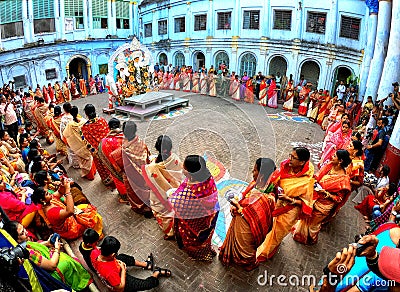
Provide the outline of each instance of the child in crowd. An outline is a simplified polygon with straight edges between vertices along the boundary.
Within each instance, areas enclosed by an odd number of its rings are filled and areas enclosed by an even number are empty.
[[[162,276],[167,277],[171,277],[171,271],[167,269],[163,269],[158,267],[154,268],[153,275],[145,279],[139,279],[127,274],[126,269],[127,263],[117,259],[117,255],[120,248],[120,243],[114,236],[106,236],[101,245],[101,249],[95,248],[92,251],[90,256],[92,265],[103,282],[113,290],[122,291],[137,291],[148,290],[156,287],[160,284],[158,278]],[[151,261],[141,262],[134,260],[135,266],[139,266],[149,270],[152,270],[154,263],[152,259],[152,255],[150,253]]]

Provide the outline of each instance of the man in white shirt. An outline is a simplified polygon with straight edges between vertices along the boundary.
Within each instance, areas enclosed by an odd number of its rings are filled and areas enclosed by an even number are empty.
[[[14,105],[3,96],[0,101],[0,114],[4,116],[4,126],[8,133],[14,140],[17,144],[18,126],[18,122],[17,115],[14,109]]]
[[[340,83],[336,90],[337,96],[338,96],[338,100],[339,100],[343,101],[343,97],[345,92],[346,92],[346,86],[345,86],[343,81],[340,81]]]

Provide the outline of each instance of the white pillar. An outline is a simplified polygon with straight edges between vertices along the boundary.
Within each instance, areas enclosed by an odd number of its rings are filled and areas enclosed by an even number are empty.
[[[382,164],[387,164],[390,168],[390,172],[389,177],[391,182],[397,183],[397,182],[400,177],[400,118],[397,118],[394,129],[390,138],[389,143],[389,144],[382,159]]]
[[[338,23],[340,23],[338,20],[338,0],[332,0],[331,3],[331,7],[329,12],[329,16],[328,20],[326,24],[326,43],[331,44],[336,44],[336,37],[337,27]]]
[[[214,6],[213,3],[214,3],[213,0],[209,0],[209,6],[207,14],[207,19],[206,24],[208,33],[207,35],[211,37],[215,36],[214,35],[214,31],[215,27],[214,22],[214,16],[215,12],[213,6]]]
[[[87,33],[88,31],[88,36],[92,38],[94,37],[93,32],[93,13],[92,8],[93,3],[92,0],[88,0],[87,6],[88,22]]]
[[[60,39],[66,39],[65,32],[65,7],[64,2],[63,0],[59,0],[60,6],[60,13],[59,17],[60,25]],[[74,24],[75,26],[75,23]]]
[[[392,0],[392,15],[390,35],[389,39],[389,43],[386,57],[383,69],[381,81],[379,85],[378,96],[378,100],[385,98],[393,90],[392,83],[398,81],[399,81],[400,73],[399,69],[400,63],[400,4],[400,0]]]
[[[240,35],[240,28],[242,24],[241,19],[242,13],[240,7],[240,0],[235,0],[234,2],[234,6],[233,10],[231,14],[231,26],[232,36],[235,37],[239,37]]]
[[[62,23],[60,21],[60,17],[59,4],[59,0],[54,0],[54,11],[55,25],[56,39],[60,39],[61,37],[61,29]]]
[[[108,13],[108,23],[109,33],[112,35],[116,35],[116,5],[115,0],[111,0],[111,4],[110,2],[107,3],[110,3]]]
[[[86,0],[83,1],[83,7],[82,5],[83,11],[83,20],[85,32],[85,38],[88,38],[88,28],[89,24],[88,15],[88,4]]]
[[[31,1],[27,1],[26,7],[25,4],[26,1],[23,1],[22,9],[24,14],[24,9],[26,9],[26,13],[27,17],[26,21],[24,21],[23,26],[24,24],[24,29],[25,41],[28,43],[30,43],[34,41],[34,23],[33,6],[33,2]]]
[[[302,21],[303,17],[302,17],[304,6],[303,0],[299,0],[301,1],[295,1],[296,4],[295,5],[294,16],[295,20],[293,24],[292,22],[292,27],[294,27],[294,35],[293,33],[294,39],[301,40],[302,36],[302,31],[304,28],[302,24]]]
[[[370,71],[368,75],[366,90],[363,103],[365,103],[367,99],[367,96],[371,96],[375,102],[382,74],[384,64],[384,60],[386,56],[386,52],[389,38],[389,33],[391,18],[391,12],[392,2],[380,0],[379,3],[378,21],[377,28],[377,33],[375,45],[373,58],[371,62]]]
[[[365,97],[367,78],[368,80],[368,74],[370,70],[371,61],[373,57],[374,52],[374,48],[376,37],[377,32],[378,14],[377,12],[370,12],[368,19],[367,32],[368,37],[367,38],[367,42],[366,46],[364,50],[364,54],[361,72],[360,75],[360,83],[359,98],[360,100],[364,95]]]

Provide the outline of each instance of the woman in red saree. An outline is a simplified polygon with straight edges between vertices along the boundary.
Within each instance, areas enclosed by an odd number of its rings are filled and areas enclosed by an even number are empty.
[[[317,119],[317,123],[321,126],[325,116],[328,115],[330,107],[329,109],[329,103],[331,98],[328,90],[325,90],[320,98],[320,106],[318,112]]]
[[[358,187],[362,185],[364,180],[364,161],[363,146],[361,142],[357,140],[352,140],[349,144],[347,148],[348,151],[352,160],[351,168],[350,166],[348,169],[348,173],[350,177],[350,182],[352,187],[352,191],[357,191]]]
[[[345,149],[347,148],[349,143],[351,142],[352,132],[349,121],[343,121],[342,123],[342,127],[332,135],[328,141],[327,141],[322,154],[319,164],[320,167],[329,162],[333,156],[337,149]]]
[[[267,94],[268,98],[268,104],[267,102],[268,107],[273,108],[277,108],[277,94],[278,90],[276,84],[275,78],[274,76],[271,80],[271,82],[268,88]]]
[[[81,130],[81,137],[83,141],[93,157],[93,161],[104,185],[110,187],[115,187],[111,174],[107,167],[103,164],[98,156],[98,151],[99,145],[102,139],[106,137],[110,130],[109,129],[107,121],[101,117],[97,117],[95,107],[91,104],[85,104],[84,111],[88,119],[86,123],[82,125]]]
[[[85,229],[88,228],[94,228],[98,234],[102,235],[103,226],[102,223],[102,217],[97,213],[97,209],[93,206],[88,204],[84,204],[78,205],[75,210],[73,198],[71,194],[70,183],[68,179],[63,179],[64,195],[57,191],[52,196],[44,187],[38,187],[34,192],[31,197],[33,203],[40,206],[40,211],[43,215],[45,220],[53,231],[59,233],[61,237],[67,240],[73,240],[82,236]],[[64,200],[65,204],[61,201],[61,197]]]
[[[231,201],[231,213],[233,217],[223,244],[219,254],[219,258],[224,266],[233,263],[243,266],[245,270],[249,271],[255,269],[259,264],[256,257],[257,248],[265,238],[272,226],[272,215],[275,205],[275,195],[272,193],[274,186],[269,184],[269,178],[276,167],[274,161],[268,158],[258,158],[253,169],[253,180],[242,194],[242,198],[238,203],[234,197]]]
[[[300,104],[298,110],[298,114],[304,116],[308,115],[307,114],[308,106],[308,102],[309,94],[311,90],[311,83],[307,83],[306,85],[302,87],[299,93],[299,102]]]
[[[315,190],[314,197],[315,201],[313,207],[312,216],[308,218],[303,218],[298,222],[294,228],[293,235],[294,240],[307,245],[315,244],[318,240],[318,235],[320,231],[322,224],[330,221],[344,204],[346,202],[351,191],[350,178],[346,171],[347,166],[351,163],[350,155],[347,150],[338,150],[333,156],[331,161],[321,169],[316,177],[317,182],[319,184]]]
[[[211,242],[219,212],[218,193],[214,180],[206,166],[206,163],[203,157],[196,155],[190,155],[185,158],[183,166],[186,178],[181,184],[175,192],[169,199],[175,213],[175,232],[176,238],[179,248],[184,249],[191,258],[203,261],[211,261],[216,254],[211,245]]]
[[[96,82],[92,75],[90,75],[89,82],[90,94],[92,95],[96,95],[97,93]]]
[[[108,123],[109,128],[110,130],[106,137],[102,139],[99,145],[98,150],[98,155],[103,164],[107,167],[111,174],[116,187],[120,197],[119,202],[122,203],[127,203],[127,190],[124,184],[123,176],[124,174],[124,167],[122,157],[122,145],[124,138],[123,132],[120,128],[120,122],[117,118],[112,118]]]
[[[244,101],[250,103],[254,103],[253,83],[253,79],[248,79],[246,82],[246,89],[244,95]]]
[[[263,106],[266,106],[267,104],[267,84],[265,80],[265,77],[263,77],[260,84],[259,100],[259,104]]]

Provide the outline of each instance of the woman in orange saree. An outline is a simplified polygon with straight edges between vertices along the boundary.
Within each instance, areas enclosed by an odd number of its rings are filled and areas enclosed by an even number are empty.
[[[82,236],[85,229],[87,228],[91,228],[95,229],[97,233],[101,235],[103,230],[102,217],[97,213],[97,209],[93,206],[88,204],[82,204],[75,207],[74,206],[73,198],[70,191],[70,183],[66,178],[63,181],[65,193],[63,195],[57,191],[52,196],[44,187],[38,187],[34,192],[31,197],[33,203],[40,206],[41,208],[39,212],[43,214],[45,220],[53,231],[59,233],[61,237],[67,240],[73,240]],[[65,204],[61,201],[61,197],[63,197]]]
[[[60,103],[64,101],[69,102],[71,101],[71,94],[66,81],[64,81],[62,87],[62,95],[59,95],[58,98],[58,103]]]
[[[86,80],[81,76],[79,79],[79,86],[81,93],[82,97],[86,97],[88,92],[87,93]]]
[[[325,116],[328,115],[329,111],[330,108],[328,108],[331,97],[330,97],[328,89],[327,91],[326,89],[320,99],[320,106],[318,111],[317,122],[320,126],[321,126]]]
[[[244,101],[250,103],[254,103],[253,83],[253,79],[248,79],[246,82],[246,87],[244,95],[245,95]]]
[[[293,235],[294,240],[307,245],[315,244],[318,240],[318,235],[320,231],[322,224],[330,221],[331,218],[339,211],[340,207],[344,205],[351,191],[350,178],[346,171],[347,166],[351,163],[350,155],[347,150],[337,150],[329,164],[323,166],[316,177],[318,184],[314,196],[315,202],[314,202],[312,214],[310,218],[303,218],[298,222],[294,228]]]
[[[289,80],[285,90],[286,96],[286,100],[284,104],[283,103],[283,108],[284,110],[292,112],[293,110],[294,91],[294,87],[293,80]]]
[[[258,158],[253,169],[253,180],[242,194],[242,198],[238,203],[234,197],[231,201],[231,213],[233,217],[227,233],[226,237],[220,250],[219,257],[223,265],[229,265],[233,263],[243,266],[245,270],[249,271],[255,269],[259,264],[256,257],[257,248],[265,238],[272,226],[272,214],[275,204],[275,197],[273,193],[274,188],[273,184],[269,185],[269,178],[276,167],[274,162],[268,158]]]
[[[219,212],[218,193],[214,180],[206,166],[206,163],[203,157],[196,155],[190,155],[185,158],[183,166],[186,178],[181,184],[175,192],[169,199],[175,213],[175,233],[178,247],[186,251],[189,256],[194,259],[204,261],[211,261],[216,254],[211,245],[211,242]]]
[[[257,249],[257,258],[260,262],[273,257],[278,250],[281,242],[288,234],[299,218],[306,216],[311,216],[312,210],[312,202],[314,182],[314,167],[310,161],[310,153],[308,149],[303,147],[295,147],[289,155],[290,158],[282,162],[280,168],[273,173],[271,177],[271,181],[276,187],[276,193],[278,197],[275,208],[272,215],[274,217],[272,229],[267,235],[264,241]]]

